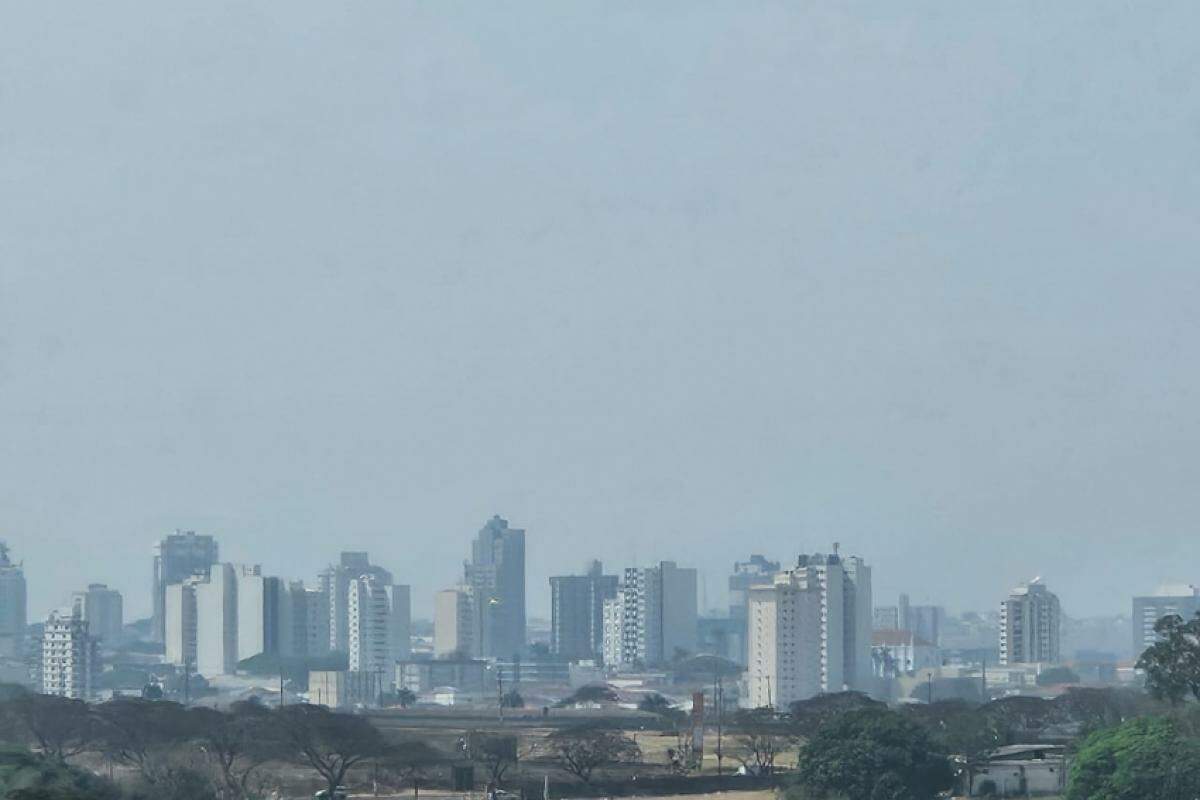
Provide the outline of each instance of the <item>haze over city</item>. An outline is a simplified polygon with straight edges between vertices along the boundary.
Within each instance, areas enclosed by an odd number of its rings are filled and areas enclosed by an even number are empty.
[[[1166,581],[1195,582],[1197,335],[1197,135],[1193,6],[1068,2],[1035,8],[918,2],[813,8],[781,3],[301,3],[13,4],[0,27],[0,383],[0,533],[27,574],[31,620],[100,580],[125,593],[128,619],[149,615],[151,546],[177,527],[217,536],[225,558],[308,579],[345,549],[366,550],[412,588],[414,615],[430,616],[433,593],[456,581],[469,539],[497,512],[526,530],[530,614],[548,615],[547,579],[598,557],[614,567],[673,558],[699,569],[708,606],[722,607],[729,564],[755,551],[786,562],[837,542],[873,564],[876,596],[991,611],[1016,583],[1042,575],[1071,616],[1129,613],[1129,599]]]

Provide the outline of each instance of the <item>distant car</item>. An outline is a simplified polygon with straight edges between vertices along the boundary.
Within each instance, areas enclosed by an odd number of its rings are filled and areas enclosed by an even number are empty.
[[[339,786],[331,796],[328,789],[324,789],[317,791],[314,795],[314,800],[348,800],[348,793],[344,786]]]

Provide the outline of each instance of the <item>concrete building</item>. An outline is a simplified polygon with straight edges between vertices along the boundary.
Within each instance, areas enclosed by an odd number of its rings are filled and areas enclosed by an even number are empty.
[[[1060,638],[1061,612],[1058,598],[1038,578],[1015,588],[1001,605],[999,644],[1001,665],[1029,663],[1060,663]]]
[[[614,596],[605,600],[602,605],[602,646],[601,655],[603,665],[618,666],[625,662],[624,615],[626,600],[624,590],[619,588]]]
[[[428,660],[399,661],[395,668],[395,681],[397,688],[406,688],[419,695],[443,687],[450,687],[477,698],[489,698],[495,703],[496,684],[490,673],[487,662],[477,659],[438,659]]]
[[[165,608],[166,586],[177,583],[197,574],[207,575],[210,568],[219,561],[218,544],[211,535],[198,535],[193,531],[177,531],[163,539],[156,545],[153,566],[153,621],[152,630],[156,641],[163,642],[165,634]]]
[[[836,554],[801,555],[794,569],[776,574],[773,584],[750,589],[750,611],[748,680],[751,700],[754,704],[772,704],[777,707],[824,692],[837,692],[848,688],[866,691],[874,685],[871,645],[873,610],[871,599],[871,569],[860,557],[842,557]]]
[[[211,565],[208,580],[194,582],[196,610],[196,650],[197,658],[196,671],[206,677],[233,674],[236,670],[238,660],[238,599],[237,594],[238,578],[235,568],[232,564]]]
[[[971,762],[961,776],[963,792],[969,797],[1051,797],[1064,795],[1066,790],[1068,765],[1064,747],[1060,745],[1030,744],[1005,746],[990,752],[986,758]]]
[[[584,575],[551,577],[551,626],[550,649],[553,654],[566,661],[597,659],[601,657],[603,646],[603,606],[605,600],[615,597],[619,581],[616,575],[604,575],[601,561],[592,561]]]
[[[872,633],[872,658],[873,674],[877,677],[887,679],[913,674],[920,670],[930,669],[940,666],[939,652],[937,647],[908,630],[883,630]]]
[[[197,577],[167,586],[165,600],[165,658],[168,663],[194,670],[197,663],[197,620],[196,585],[206,580]]]
[[[9,549],[4,541],[0,541],[0,658],[19,659],[24,656],[27,621],[27,589],[22,564],[13,564],[9,557]]]
[[[280,642],[285,638],[282,631],[283,587],[280,578],[264,576],[260,565],[231,565],[236,579],[236,615],[237,645],[235,661],[240,661],[264,654],[279,654]]]
[[[942,622],[945,616],[944,610],[941,606],[925,605],[911,605],[908,594],[900,594],[898,605],[875,607],[873,614],[873,629],[879,631],[911,631],[920,638],[936,646],[940,646]]]
[[[411,619],[411,586],[393,584],[387,588],[389,604],[389,634],[390,658],[392,663],[411,657],[412,624]]]
[[[474,630],[473,617],[473,599],[469,587],[461,586],[456,588],[440,591],[435,595],[434,612],[434,654],[439,658],[452,656],[469,657],[476,655],[477,651],[473,637]]]
[[[754,586],[748,593],[749,636],[749,661],[747,673],[747,685],[751,707],[785,708],[791,703],[831,690],[823,666],[826,653],[823,642],[827,637],[823,617],[825,610],[840,618],[840,602],[835,602],[832,609],[826,609],[824,585],[817,571],[805,566],[777,574],[770,586]],[[840,590],[834,599],[840,599]]]
[[[605,641],[601,644],[607,666],[650,666],[668,663],[683,653],[696,653],[698,638],[697,574],[695,569],[678,567],[674,562],[664,561],[654,567],[625,569],[623,581],[616,597],[605,602],[602,610]],[[610,604],[618,597],[623,605],[618,613]],[[620,623],[619,632],[610,624],[619,617]]]
[[[387,690],[385,679],[389,684],[392,677],[369,672],[343,671],[309,671],[308,699],[310,703],[334,709],[346,709],[358,706],[377,706],[381,697]]]
[[[510,658],[524,652],[526,639],[525,530],[510,528],[507,520],[494,515],[479,532],[472,544],[472,558],[465,565],[465,582],[479,602],[474,604],[474,641],[481,656],[492,658]]]
[[[350,582],[348,592],[349,632],[349,667],[352,672],[372,672],[392,676],[394,660],[391,655],[390,630],[391,600],[386,586],[375,576],[365,575]]]
[[[321,591],[329,598],[329,622],[330,650],[341,653],[349,653],[349,631],[350,621],[348,605],[350,583],[365,575],[373,576],[383,585],[389,585],[393,583],[392,573],[379,566],[371,564],[368,553],[360,551],[343,551],[337,564],[329,567],[320,574],[319,578]]]
[[[51,613],[44,625],[42,641],[41,693],[83,700],[93,699],[96,689],[96,680],[99,670],[99,659],[96,639],[90,635],[88,622],[75,614],[73,608]]]
[[[779,561],[772,561],[759,554],[752,554],[748,560],[743,562],[735,562],[733,571],[728,580],[729,608],[729,617],[732,622],[731,632],[738,640],[727,643],[728,652],[738,654],[732,659],[740,663],[746,663],[748,656],[749,590],[756,586],[768,586],[772,584],[774,575],[782,569]]]
[[[1132,613],[1132,652],[1135,660],[1148,648],[1158,641],[1158,637],[1154,630],[1156,623],[1165,616],[1178,615],[1186,621],[1192,619],[1200,610],[1200,588],[1188,584],[1183,585],[1161,585],[1153,595],[1134,597]]]
[[[876,606],[873,612],[873,629],[877,631],[884,630],[897,630],[901,629],[900,617],[897,606]]]
[[[77,609],[80,617],[88,623],[91,635],[98,640],[113,643],[121,638],[123,630],[123,601],[120,592],[109,588],[104,584],[95,583],[88,586],[87,590],[73,593],[72,608]]]

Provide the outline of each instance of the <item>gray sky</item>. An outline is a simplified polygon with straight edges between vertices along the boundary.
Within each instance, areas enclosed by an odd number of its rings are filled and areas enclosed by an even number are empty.
[[[271,573],[309,578],[342,548],[366,549],[413,586],[417,613],[458,576],[472,534],[495,511],[529,530],[530,610],[547,610],[547,578],[597,555],[614,567],[668,557],[706,571],[710,606],[721,602],[728,564],[757,550],[787,560],[836,540],[875,565],[876,601],[893,602],[897,590],[956,608],[993,608],[1013,582],[1042,574],[1070,614],[1127,612],[1129,597],[1167,579],[1200,581],[1196,559],[1200,122],[1195,3],[727,2],[6,2],[0,34],[0,530],[26,562],[33,618],[91,580],[122,588],[132,613],[148,612],[151,542],[177,526],[217,534],[226,558],[262,562]]]

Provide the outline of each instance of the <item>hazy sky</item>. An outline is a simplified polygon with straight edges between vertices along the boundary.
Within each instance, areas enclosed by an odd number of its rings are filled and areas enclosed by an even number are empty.
[[[4,2],[0,38],[0,531],[26,565],[34,620],[92,580],[120,587],[134,616],[149,611],[151,543],[177,526],[217,535],[226,559],[261,562],[270,573],[309,578],[342,549],[365,549],[413,587],[417,613],[458,576],[472,536],[493,512],[527,529],[530,612],[547,612],[548,578],[600,556],[614,568],[665,557],[705,571],[709,606],[722,603],[730,563],[758,551],[786,560],[837,541],[874,564],[876,602],[893,602],[898,591],[955,608],[994,608],[1014,582],[1042,574],[1070,614],[1128,612],[1129,598],[1167,580],[1198,581],[1200,351],[1200,15],[1194,2],[428,2]]]

